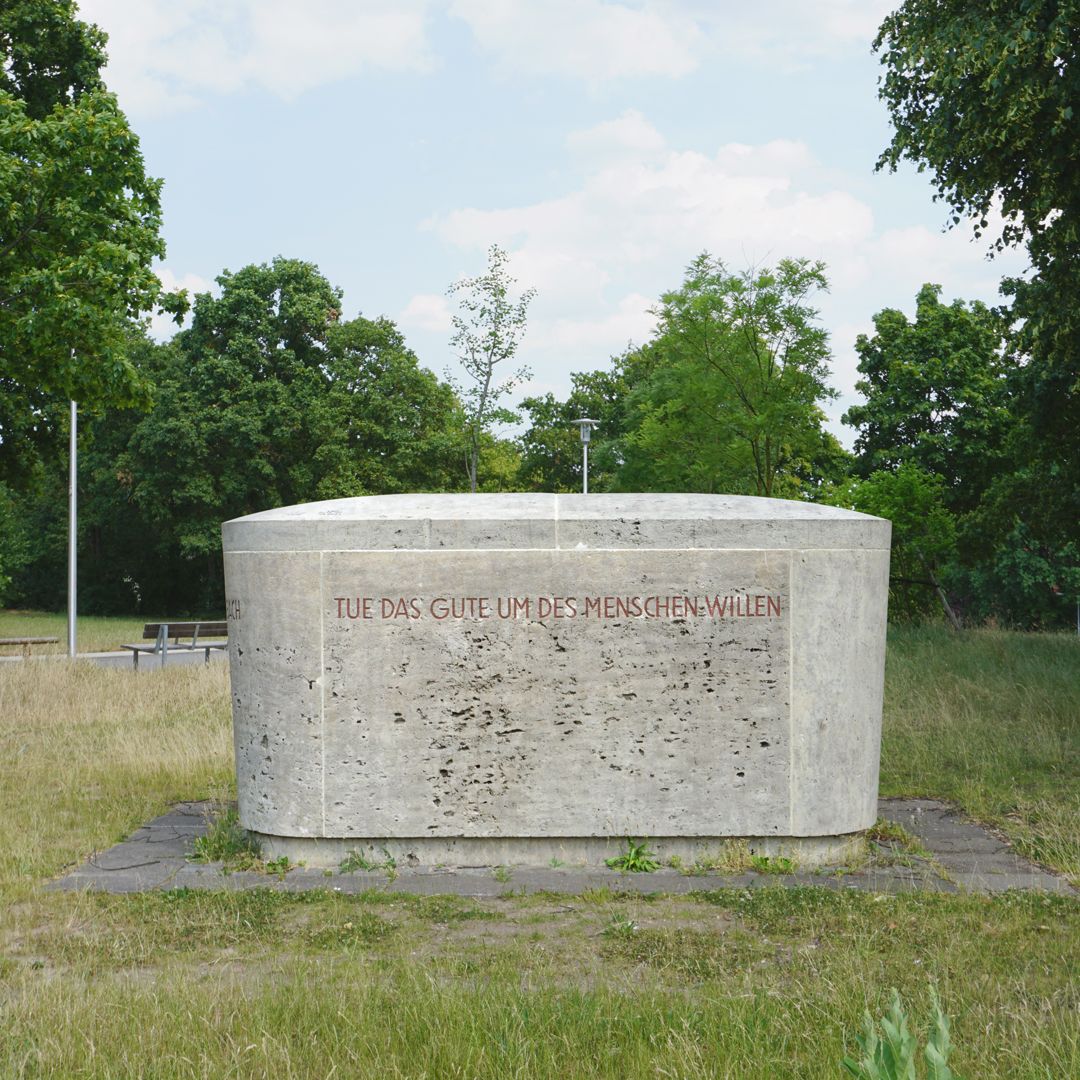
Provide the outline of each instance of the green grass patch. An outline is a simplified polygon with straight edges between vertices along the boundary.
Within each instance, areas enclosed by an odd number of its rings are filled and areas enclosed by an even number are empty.
[[[889,628],[880,787],[883,795],[931,796],[954,802],[975,818],[1003,830],[1021,854],[1080,879],[1080,637],[1068,634],[1026,634],[978,629],[957,634],[938,626]]]
[[[164,621],[165,617],[180,621],[187,621],[186,617],[173,613],[163,616],[128,617],[94,616],[78,616],[76,628],[78,652],[116,651],[122,644],[141,642],[144,623]],[[60,641],[55,645],[33,646],[32,656],[67,652],[67,613],[4,609],[0,611],[0,637],[56,636]],[[10,655],[20,654],[19,647],[4,647],[2,651]]]
[[[1080,1075],[1079,998],[1073,972],[1080,969],[1080,901],[1019,892],[997,897],[928,894],[882,895],[771,885],[670,897],[604,888],[579,896],[509,894],[496,900],[396,894],[380,889],[348,897],[328,887],[308,892],[182,890],[129,896],[45,893],[47,878],[115,842],[178,800],[233,796],[228,686],[223,666],[168,669],[150,677],[53,662],[0,668],[0,1076],[128,1077],[275,1076],[479,1077],[838,1077],[843,1056],[857,1057],[866,1015],[886,1016],[896,987],[920,1045],[932,1034],[934,992],[951,1022],[951,1067],[964,1078],[1054,1078]],[[902,628],[890,634],[882,772],[884,792],[947,798],[1007,832],[1025,852],[1075,874],[1080,831],[1076,786],[1080,648],[1071,637]],[[915,855],[910,836],[880,823],[872,838]],[[714,865],[747,865],[748,851],[718,852]],[[235,838],[216,837],[226,853]]]
[[[1071,972],[1080,964],[1080,903],[1067,898],[1015,893],[995,898],[917,894],[877,896],[820,889],[772,887],[643,900],[616,896],[607,910],[563,896],[542,925],[526,903],[363,894],[250,892],[47,897],[10,915],[0,978],[0,1075],[154,1076],[247,1075],[323,1076],[348,1061],[353,1075],[415,1076],[794,1077],[838,1075],[841,1057],[855,1053],[867,1010],[876,1018],[888,1010],[894,986],[908,1008],[912,1033],[925,1042],[935,992],[952,1023],[952,1065],[961,1077],[1037,1077],[1076,1076],[1080,1058]],[[495,920],[454,917],[472,911],[497,911]]]
[[[789,857],[776,855],[771,856],[765,855],[750,855],[750,867],[758,873],[783,875],[795,873],[797,867],[795,860]]]

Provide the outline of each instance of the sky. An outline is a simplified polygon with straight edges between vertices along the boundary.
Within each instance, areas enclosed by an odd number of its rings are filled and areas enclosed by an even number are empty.
[[[825,261],[831,289],[815,299],[833,347],[832,385],[840,396],[826,406],[830,429],[849,446],[854,435],[838,418],[858,398],[855,339],[886,306],[914,314],[915,295],[925,281],[942,285],[944,299],[997,301],[999,279],[1025,268],[1018,252],[989,260],[967,224],[945,232],[946,209],[915,167],[877,172],[874,165],[891,137],[886,109],[876,96],[881,65],[870,49],[877,25],[894,4],[866,0],[347,0],[81,0],[80,15],[109,33],[107,81],[140,137],[149,175],[164,178],[165,285],[206,292],[220,273],[281,256],[312,261],[344,294],[343,316],[391,317],[426,368],[459,374],[451,344],[449,283],[483,273],[490,244],[506,249],[519,287],[537,290],[517,359],[534,373],[516,395],[570,392],[570,373],[607,367],[612,356],[649,339],[660,294],[678,287],[691,260],[706,249],[735,272],[796,256]]]

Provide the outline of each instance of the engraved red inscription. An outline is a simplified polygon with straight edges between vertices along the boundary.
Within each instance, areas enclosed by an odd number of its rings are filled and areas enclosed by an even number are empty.
[[[437,620],[536,619],[540,621],[581,618],[605,621],[632,619],[658,620],[776,618],[782,617],[782,598],[774,594],[733,593],[696,596],[687,595],[575,596],[439,596],[432,598],[392,596],[333,596],[337,619],[346,620],[417,620],[427,617]]]

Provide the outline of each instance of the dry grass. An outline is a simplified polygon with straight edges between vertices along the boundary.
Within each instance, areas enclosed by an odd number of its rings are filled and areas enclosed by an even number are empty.
[[[867,1008],[879,1013],[896,985],[924,1028],[930,984],[938,988],[953,1025],[956,1071],[965,1077],[1052,1078],[1080,1075],[1079,997],[1071,972],[1080,967],[1080,902],[1055,897],[877,896],[778,887],[671,899],[625,898],[608,891],[575,898],[517,897],[477,904],[453,898],[223,892],[104,896],[45,893],[41,885],[66,865],[110,844],[177,800],[209,797],[233,783],[226,665],[177,667],[146,674],[45,661],[0,665],[0,1075],[83,1077],[627,1077],[814,1077],[835,1075]],[[1075,858],[1077,647],[1063,639],[902,631],[891,642],[883,772],[886,790],[951,797],[1008,828],[1060,866]]]
[[[989,630],[970,631],[957,635],[942,627],[891,628],[887,666],[881,776],[882,795],[928,795],[953,801],[974,817],[1004,830],[1022,853],[1080,880],[1080,638],[1071,634],[1026,634]]]
[[[233,785],[227,665],[183,665],[137,677],[131,672],[51,659],[0,665],[0,890],[7,892],[18,885],[21,893],[65,866],[117,841],[174,802],[208,797]]]

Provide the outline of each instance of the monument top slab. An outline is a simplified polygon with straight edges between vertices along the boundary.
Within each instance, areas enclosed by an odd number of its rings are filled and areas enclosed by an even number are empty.
[[[833,548],[888,549],[891,525],[882,519],[840,508],[804,502],[748,496],[670,493],[590,494],[504,493],[500,494],[415,494],[354,497],[276,508],[225,522],[223,532],[225,550],[427,549],[438,548],[548,548],[557,550],[591,548]]]

